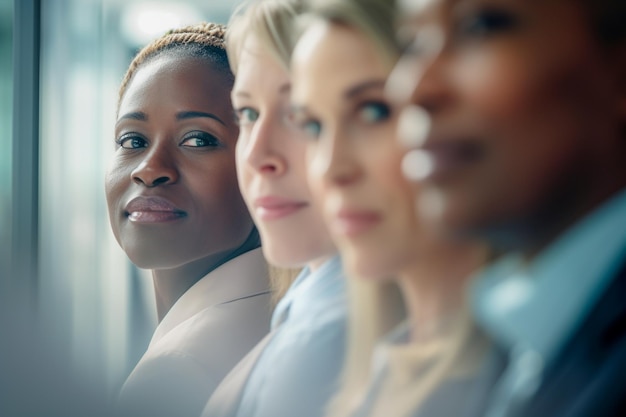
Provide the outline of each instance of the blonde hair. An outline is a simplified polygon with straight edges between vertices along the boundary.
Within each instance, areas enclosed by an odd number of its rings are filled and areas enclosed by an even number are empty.
[[[349,308],[347,350],[340,390],[329,406],[330,415],[342,416],[349,415],[363,400],[371,379],[370,366],[374,348],[378,341],[400,323],[406,316],[404,304],[401,292],[395,282],[369,282],[356,279],[352,277],[348,280]]]
[[[355,28],[367,35],[377,48],[383,58],[392,66],[399,58],[401,51],[399,44],[396,40],[396,33],[394,25],[396,14],[396,0],[312,0],[309,9],[309,15],[313,18],[317,18],[337,24]]]
[[[232,72],[236,74],[240,55],[249,36],[255,36],[281,64],[288,68],[291,53],[298,37],[297,19],[305,10],[305,0],[249,0],[240,5],[233,14],[228,24],[229,30],[226,39],[226,47],[230,60]]]
[[[268,264],[269,270],[270,287],[272,291],[271,298],[272,304],[274,307],[286,293],[295,279],[302,270],[299,268],[284,268],[278,267]]]
[[[304,10],[304,0],[249,0],[239,5],[231,17],[228,26],[228,32],[225,38],[225,47],[228,54],[231,71],[236,75],[240,57],[246,41],[250,36],[256,37],[265,46],[268,53],[272,54],[277,61],[287,68],[291,53],[297,38],[296,19]],[[270,285],[272,289],[272,301],[274,305],[283,297],[301,270],[292,268],[282,268],[269,264]]]

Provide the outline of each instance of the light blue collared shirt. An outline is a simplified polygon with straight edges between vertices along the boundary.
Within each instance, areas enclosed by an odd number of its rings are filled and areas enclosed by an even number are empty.
[[[272,326],[277,332],[265,348],[251,373],[243,393],[237,417],[318,417],[323,415],[327,404],[338,388],[338,378],[343,367],[347,318],[346,284],[339,258],[335,257],[325,263],[313,273],[307,268],[301,272],[276,308],[272,318]]]
[[[607,288],[626,258],[626,189],[575,225],[530,263],[526,263],[518,253],[507,256],[484,271],[475,283],[472,302],[476,319],[490,335],[495,343],[510,353],[510,363],[499,384],[499,390],[494,395],[495,402],[488,416],[506,415],[505,408],[533,394],[540,384],[543,371],[557,356]]]

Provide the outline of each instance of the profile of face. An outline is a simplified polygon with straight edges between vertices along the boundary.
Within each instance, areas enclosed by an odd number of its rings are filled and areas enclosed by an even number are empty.
[[[205,59],[165,55],[149,60],[137,70],[120,102],[118,119],[115,128],[116,150],[106,176],[105,186],[110,220],[115,237],[133,263],[142,268],[157,269],[170,269],[194,263],[201,265],[205,260],[230,253],[244,242],[254,226],[238,189],[235,166],[235,151],[238,129],[234,121],[230,99],[230,83],[226,76]]]
[[[529,251],[559,231],[550,227],[564,227],[595,204],[607,184],[614,184],[616,160],[624,154],[622,126],[624,122],[624,81],[614,57],[595,37],[584,3],[570,0],[540,1],[512,0],[468,1],[438,0],[408,1],[403,3],[400,37],[412,41],[391,76],[388,85],[389,96],[407,105],[407,120],[413,113],[414,133],[403,129],[401,135],[413,142],[419,150],[411,155],[423,166],[414,167],[424,181],[421,204],[450,231],[487,237],[494,243]],[[418,124],[425,121],[429,128],[425,134]]]
[[[307,153],[308,179],[315,196],[323,204],[325,219],[339,248],[346,267],[352,274],[363,279],[386,279],[415,259],[418,250],[420,230],[414,211],[413,196],[410,185],[402,175],[400,167],[403,151],[394,138],[398,113],[389,103],[384,94],[384,87],[391,68],[368,36],[354,28],[334,23],[317,22],[307,30],[296,46],[292,62],[294,117],[296,122],[309,136]]]
[[[236,79],[232,94],[232,100],[240,125],[240,132],[236,154],[239,183],[246,203],[260,232],[265,256],[272,264],[283,267],[298,267],[306,264],[313,266],[335,253],[336,249],[324,224],[320,208],[313,199],[306,181],[305,157],[306,141],[302,132],[294,126],[290,118],[290,102],[291,80],[286,68],[254,37],[250,35],[245,42],[239,57]]]

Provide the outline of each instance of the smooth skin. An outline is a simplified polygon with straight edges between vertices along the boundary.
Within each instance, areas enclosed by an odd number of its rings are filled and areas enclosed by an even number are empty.
[[[271,264],[283,267],[299,267],[307,265],[314,269],[337,252],[322,218],[321,209],[313,198],[306,181],[306,138],[302,131],[295,127],[290,116],[291,110],[290,103],[291,81],[288,71],[255,37],[248,37],[240,54],[236,80],[232,94],[232,100],[240,125],[240,133],[236,155],[239,182],[243,195],[262,237],[264,254]]]
[[[106,192],[112,229],[116,238],[133,263],[140,267],[152,270],[156,290],[158,314],[160,319],[183,293],[206,274],[238,253],[249,250],[244,243],[253,229],[253,224],[239,191],[235,168],[235,151],[238,129],[234,121],[230,99],[230,82],[225,74],[203,59],[164,55],[146,63],[135,74],[120,102],[119,115],[115,128],[115,155],[106,176]]]

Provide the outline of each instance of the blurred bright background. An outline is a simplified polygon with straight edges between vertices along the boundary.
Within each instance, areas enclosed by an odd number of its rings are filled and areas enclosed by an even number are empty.
[[[103,188],[103,175],[113,150],[113,129],[118,86],[127,67],[138,48],[171,28],[203,21],[226,22],[239,1],[225,0],[149,1],[143,0],[0,0],[0,249],[0,291],[5,307],[9,299],[29,307],[23,311],[34,311],[76,374],[112,394],[116,391],[147,346],[156,322],[151,278],[129,263],[110,232]],[[37,57],[36,48],[24,47],[30,38],[40,41],[39,65],[26,65],[18,52]],[[26,77],[31,71],[39,81],[39,91],[30,91],[17,82],[16,74]],[[34,28],[15,11],[30,12],[32,7],[36,17]],[[21,115],[36,106],[34,123]],[[28,167],[29,156],[34,166]],[[34,135],[23,134],[31,129]],[[20,194],[31,189],[32,193]]]

